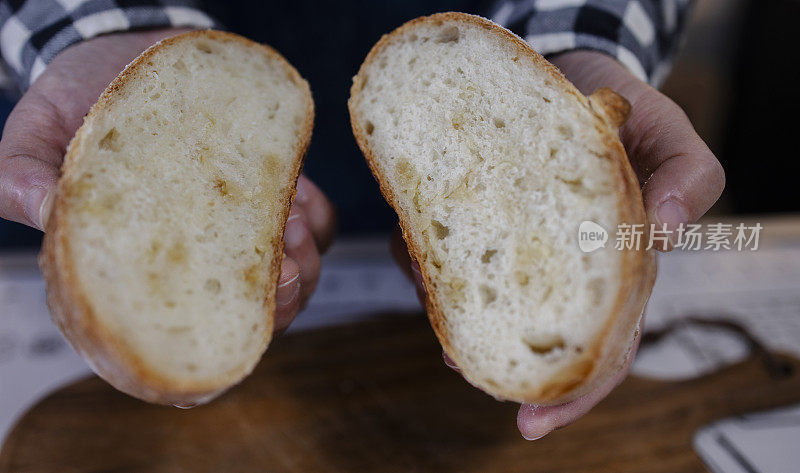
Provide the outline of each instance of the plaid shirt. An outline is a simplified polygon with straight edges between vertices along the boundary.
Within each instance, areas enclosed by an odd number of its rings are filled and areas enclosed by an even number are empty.
[[[672,57],[676,49],[688,15],[690,0],[503,0],[496,3],[491,16],[493,20],[520,35],[544,56],[575,49],[586,49],[604,52],[614,57],[640,79],[657,86],[663,81],[669,71]]]
[[[0,53],[4,77],[0,79],[0,87],[25,91],[44,70],[47,64],[60,52],[72,44],[106,33],[123,31],[140,28],[179,27],[214,28],[219,26],[210,16],[199,10],[196,2],[189,0],[0,0]]]
[[[490,16],[495,21],[511,29],[531,43],[541,54],[546,55],[574,49],[591,49],[609,53],[640,78],[656,84],[665,76],[669,68],[669,60],[676,47],[678,33],[685,21],[689,0],[502,0],[497,2]],[[197,2],[190,0],[0,0],[0,88],[26,90],[57,54],[72,44],[103,34],[137,28],[174,27],[219,28],[218,24],[200,9]]]

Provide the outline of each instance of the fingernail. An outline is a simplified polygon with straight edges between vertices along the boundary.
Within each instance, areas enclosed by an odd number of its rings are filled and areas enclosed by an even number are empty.
[[[536,432],[537,428],[530,429],[531,424],[536,425],[537,423],[535,419],[537,416],[537,411],[539,410],[539,406],[531,404],[527,404],[523,403],[520,407],[517,421],[519,430],[523,438],[530,441],[538,440],[549,434],[549,430],[542,433]],[[529,431],[526,435],[526,430],[534,430],[533,434]]]
[[[35,187],[29,190],[24,199],[24,212],[29,221],[38,229],[43,230],[44,228],[43,224],[46,211],[45,205],[48,201],[48,191],[42,187]]]
[[[46,228],[52,208],[54,192],[47,192],[47,194],[42,202],[40,209],[40,219],[43,231]]]
[[[304,204],[308,202],[309,197],[307,185],[305,179],[299,179],[297,184],[297,188],[296,192],[295,201],[300,204]]]
[[[444,362],[447,366],[454,369],[458,369],[457,365],[455,363],[449,356],[446,352],[443,351],[442,354]]]
[[[287,248],[296,248],[300,246],[308,233],[300,214],[296,213],[297,214],[291,214],[288,218],[284,235],[284,241]]]
[[[197,404],[193,403],[184,403],[180,404],[173,404],[174,407],[176,407],[180,409],[190,409],[194,407],[196,407]]]
[[[290,305],[299,294],[300,286],[298,282],[299,278],[299,273],[284,281],[280,282],[276,292],[276,302],[277,306],[282,307]]]
[[[658,230],[661,230],[665,224],[666,228],[670,232],[669,237],[673,244],[676,244],[678,236],[676,232],[679,226],[682,224],[684,225],[688,223],[688,214],[683,206],[672,200],[667,200],[658,207],[656,214],[656,218],[658,221]]]
[[[423,286],[423,278],[421,274],[421,271],[417,262],[413,261],[412,261],[410,266],[411,266],[412,273],[415,281],[418,286],[421,287]]]

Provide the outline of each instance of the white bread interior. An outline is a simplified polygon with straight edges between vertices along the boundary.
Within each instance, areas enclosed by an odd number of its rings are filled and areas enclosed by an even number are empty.
[[[383,38],[370,53],[354,80],[349,104],[354,133],[385,196],[397,212],[412,255],[420,265],[428,296],[428,314],[444,349],[472,383],[499,398],[542,404],[569,401],[595,387],[619,368],[632,344],[637,323],[653,281],[652,256],[646,251],[614,251],[613,233],[619,223],[646,223],[640,191],[616,133],[629,105],[607,89],[587,100],[554,68],[519,38],[488,20],[456,12],[415,19]],[[577,242],[579,224],[588,219],[612,232],[607,248],[583,254]]]
[[[69,147],[62,170],[40,260],[47,281],[48,299],[54,319],[72,344],[98,374],[123,391],[153,403],[192,404],[206,401],[245,377],[259,360],[272,335],[275,291],[280,270],[283,231],[313,123],[313,105],[308,85],[292,66],[274,50],[229,33],[200,31],[169,38],[145,51],[113,81],[86,118]]]

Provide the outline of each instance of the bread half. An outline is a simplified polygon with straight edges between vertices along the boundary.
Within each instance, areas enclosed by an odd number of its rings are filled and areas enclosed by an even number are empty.
[[[569,401],[593,389],[619,369],[632,346],[639,320],[654,280],[653,255],[646,250],[647,232],[639,249],[614,250],[614,234],[619,224],[644,225],[646,220],[641,193],[616,131],[630,111],[626,101],[606,88],[585,98],[559,71],[513,33],[485,19],[460,13],[444,13],[412,20],[377,42],[354,78],[349,106],[354,134],[387,200],[395,208],[412,257],[419,263],[427,294],[427,312],[441,344],[469,381],[498,398],[547,405]],[[584,220],[597,223],[610,233],[607,247],[584,253],[578,246],[578,228]]]
[[[283,232],[313,125],[313,104],[308,85],[293,67],[273,49],[233,34],[214,31],[196,31],[169,38],[144,51],[111,83],[93,107],[68,147],[39,261],[46,280],[48,303],[55,323],[96,373],[120,390],[149,402],[184,405],[206,402],[245,377],[252,370],[270,341],[283,245]]]

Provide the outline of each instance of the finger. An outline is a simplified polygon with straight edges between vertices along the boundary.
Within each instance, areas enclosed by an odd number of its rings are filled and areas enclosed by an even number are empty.
[[[392,235],[390,245],[392,255],[399,267],[415,285],[416,293],[421,305],[425,307],[427,297],[423,279],[420,268],[418,263],[411,258],[406,244],[398,228]]]
[[[305,216],[308,226],[311,231],[314,240],[320,253],[325,253],[332,243],[336,233],[336,211],[334,206],[321,190],[310,180],[305,175],[301,175],[298,180],[295,204],[301,209]]]
[[[446,366],[447,366],[455,371],[459,373],[461,373],[461,371],[453,360],[447,354],[443,349],[442,354],[443,360]]]
[[[390,248],[392,256],[398,266],[404,273],[412,282],[414,277],[411,271],[411,263],[412,261],[406,244],[402,236],[400,228],[398,226],[392,234],[390,242]]]
[[[703,215],[718,199],[725,185],[724,171],[716,157],[695,131],[687,116],[674,102],[651,88],[651,93],[641,95],[633,106],[634,113],[621,131],[622,138],[628,148],[629,156],[644,184],[642,189],[645,206],[649,219],[660,227],[665,224],[669,231],[675,231],[679,225],[693,222]]]
[[[616,60],[602,53],[587,51],[574,51],[554,58],[554,62],[584,94],[589,94],[601,87],[610,87],[628,100],[632,104],[631,115],[619,132],[633,168],[640,180],[647,214],[650,221],[658,225],[666,224],[668,230],[674,231],[680,224],[693,222],[705,213],[720,196],[725,184],[724,172],[718,160],[695,131],[690,121],[680,107],[658,91],[636,78]]]
[[[627,370],[620,372],[602,387],[574,401],[562,405],[552,406],[539,406],[528,404],[522,404],[518,412],[517,421],[518,428],[525,439],[530,440],[537,440],[555,430],[570,424],[586,414],[597,404],[609,394],[611,390],[619,384],[626,376]]]
[[[49,192],[53,189],[66,148],[74,133],[82,123],[84,116],[100,94],[119,71],[143,50],[156,41],[186,29],[159,29],[149,31],[106,35],[73,45],[58,54],[13,109],[7,120],[0,143],[0,217],[43,229],[51,200]]]
[[[25,96],[17,105],[7,119],[0,145],[0,217],[22,223],[43,231],[50,201],[50,192],[54,187],[59,175],[59,169],[65,146],[71,135],[59,124],[53,107],[46,104],[36,93]]]
[[[536,440],[559,428],[569,425],[587,413],[602,400],[618,385],[625,379],[639,344],[642,328],[640,324],[636,339],[623,367],[601,386],[590,393],[566,404],[550,406],[537,406],[529,404],[522,404],[518,412],[517,425],[522,436],[528,440]]]
[[[58,169],[54,166],[25,155],[0,157],[0,217],[27,225],[44,231],[44,229],[51,199],[51,191],[55,186],[58,176]]]
[[[423,308],[426,307],[427,295],[423,277],[421,271],[417,262],[412,260],[410,267],[412,275],[412,279],[414,283],[418,299]]]
[[[301,287],[300,276],[300,266],[290,257],[284,256],[281,265],[281,272],[276,293],[276,305],[274,331],[277,333],[283,332],[290,324],[298,312],[300,307],[300,291]]]
[[[288,218],[284,235],[285,253],[299,265],[300,283],[300,307],[305,304],[313,292],[319,278],[321,267],[320,256],[304,213],[297,208],[293,208]]]

